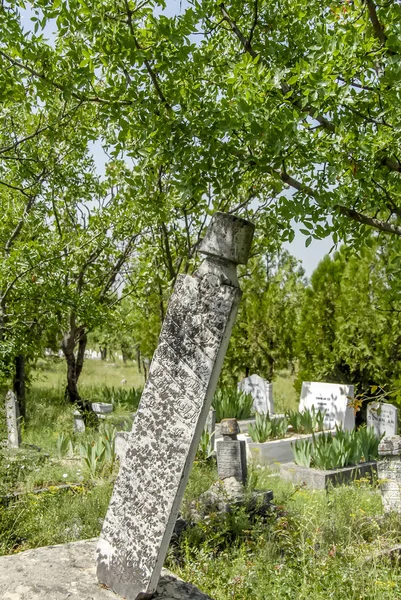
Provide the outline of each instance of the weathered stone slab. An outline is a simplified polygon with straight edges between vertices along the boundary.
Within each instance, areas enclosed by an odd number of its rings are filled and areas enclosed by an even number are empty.
[[[254,400],[253,404],[253,408],[255,412],[266,414],[266,413],[273,414],[274,412],[273,389],[273,385],[258,375],[254,374],[245,378],[238,383],[238,389],[246,393],[251,394]]]
[[[379,446],[378,477],[380,482],[380,487],[384,511],[389,512],[394,511],[401,514],[401,436],[394,436],[392,437],[385,437],[382,441]]]
[[[8,444],[10,448],[19,448],[21,444],[20,415],[18,401],[15,393],[11,390],[9,390],[6,395],[5,401],[6,415],[7,426],[8,434]]]
[[[367,426],[373,428],[377,436],[381,438],[382,436],[387,437],[391,437],[397,435],[398,409],[394,405],[386,403],[376,402],[370,402],[367,407]]]
[[[99,584],[96,577],[96,559],[95,554],[97,540],[92,539],[60,545],[44,547],[27,551],[13,555],[0,557],[0,599],[5,600],[118,600],[122,598],[106,587]],[[167,570],[163,570],[155,595],[155,599],[162,600],[211,600],[211,598],[199,591],[196,587],[181,580]]]
[[[246,450],[246,442],[242,440],[224,440],[218,440],[216,445],[218,473],[219,478],[223,480],[232,477],[245,484],[247,471]]]
[[[247,474],[246,441],[237,439],[240,429],[236,418],[229,418],[221,421],[221,431],[224,439],[217,441],[217,466],[219,478],[223,480],[234,479],[243,486],[246,482]]]
[[[217,214],[213,219],[207,235],[199,250],[208,257],[194,276],[179,276],[174,290],[132,430],[132,442],[128,446],[115,486],[98,545],[98,580],[128,599],[149,598],[155,590],[188,478],[217,383],[241,295],[236,274],[236,263],[246,262],[253,232],[253,225],[235,217]]]
[[[351,400],[354,396],[354,386],[350,385],[315,382],[303,382],[299,407],[300,412],[306,409],[310,409],[314,406],[316,410],[320,410],[325,412],[324,429],[333,429],[336,425],[347,430],[352,430],[355,426],[355,418],[353,406],[349,406]]]

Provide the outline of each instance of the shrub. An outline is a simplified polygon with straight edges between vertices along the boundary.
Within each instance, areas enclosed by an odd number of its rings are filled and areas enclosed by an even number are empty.
[[[222,419],[229,418],[244,419],[249,418],[252,414],[253,399],[251,395],[242,391],[240,391],[235,387],[230,388],[226,387],[224,388],[219,388],[216,392],[213,399],[212,406],[216,412],[216,422],[220,422]]]
[[[305,434],[310,434],[319,431],[323,431],[323,425],[325,413],[322,411],[316,410],[314,406],[310,409],[306,409],[302,412],[290,410],[285,413],[290,426],[292,426],[294,433]]]
[[[347,431],[337,428],[335,437],[330,434],[323,434],[317,437],[313,436],[312,441],[306,440],[297,440],[295,443],[291,444],[294,456],[295,463],[301,466],[310,467],[326,470],[344,467],[377,459],[380,439],[375,434],[373,430],[363,427],[356,431]]]
[[[248,431],[249,434],[254,442],[262,443],[268,440],[280,439],[285,437],[288,427],[288,422],[286,418],[280,417],[272,419],[268,413],[264,414],[256,413],[255,421],[255,425],[250,425]]]

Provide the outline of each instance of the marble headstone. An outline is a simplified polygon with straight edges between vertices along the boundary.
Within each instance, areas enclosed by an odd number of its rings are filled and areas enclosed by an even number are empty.
[[[354,396],[354,387],[351,385],[314,382],[303,382],[299,407],[300,412],[306,409],[311,409],[313,405],[316,410],[320,410],[325,412],[324,429],[333,429],[336,425],[346,430],[352,430],[355,426],[355,418],[353,406],[349,406],[351,400]]]
[[[206,236],[198,250],[207,257],[194,276],[182,275],[177,279],[137,413],[125,456],[117,478],[98,544],[98,565],[97,572],[99,581],[128,600],[150,598],[155,591],[193,462],[210,407],[236,315],[241,295],[235,265],[247,263],[254,227],[251,223],[230,215],[215,213]]]
[[[391,437],[397,435],[397,431],[398,409],[392,404],[376,402],[370,402],[367,407],[367,427],[373,427],[375,432],[378,437]]]
[[[8,446],[11,448],[19,448],[21,444],[20,419],[19,407],[17,398],[15,393],[11,390],[9,390],[6,395],[5,402],[6,412],[6,416],[8,435]]]
[[[253,408],[255,412],[266,414],[267,413],[274,414],[273,389],[273,384],[270,383],[257,374],[255,374],[245,378],[238,383],[238,390],[251,394],[254,400],[253,404]]]

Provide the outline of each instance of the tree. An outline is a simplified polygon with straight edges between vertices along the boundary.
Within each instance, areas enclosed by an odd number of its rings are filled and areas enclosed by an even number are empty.
[[[24,416],[24,388],[26,359],[35,358],[43,348],[44,338],[43,333],[56,325],[55,312],[59,295],[55,288],[56,274],[62,257],[74,250],[65,240],[59,241],[53,232],[57,222],[56,204],[60,201],[67,211],[70,198],[82,194],[81,189],[90,190],[93,164],[88,156],[86,142],[80,134],[74,110],[70,111],[67,103],[59,103],[57,97],[47,111],[30,111],[29,95],[9,102],[6,95],[2,109],[3,125],[0,131],[0,206],[3,217],[0,226],[0,254],[1,258],[0,283],[0,383],[9,385],[12,379],[20,401],[21,412]]]
[[[75,99],[81,106],[93,106],[102,136],[117,155],[135,158],[135,171],[156,178],[159,168],[167,169],[183,203],[189,197],[196,206],[210,187],[215,198],[228,208],[253,212],[256,203],[261,226],[272,232],[278,230],[283,239],[292,238],[291,218],[304,223],[305,235],[320,238],[332,232],[335,244],[339,239],[354,238],[359,245],[365,241],[367,226],[397,237],[401,236],[399,108],[398,87],[401,74],[399,63],[401,10],[398,3],[377,4],[372,0],[359,0],[326,6],[315,0],[251,1],[232,0],[224,4],[209,0],[195,1],[180,17],[168,18],[156,9],[164,6],[163,0],[138,3],[129,0],[80,2],[42,0],[33,4],[35,27],[39,33],[50,22],[55,29],[53,47],[36,34],[22,35],[18,22],[18,2],[10,2],[3,8],[9,24],[0,51],[6,89],[16,92],[10,81],[28,77],[45,103],[52,94]],[[282,193],[289,187],[295,194]]]
[[[257,373],[271,381],[277,370],[294,366],[296,357],[295,350],[299,313],[305,284],[303,277],[304,273],[297,260],[285,250],[253,257],[250,262],[250,272],[241,277],[241,286],[243,295],[224,365],[223,377],[236,382],[242,376]]]
[[[376,242],[372,248],[365,251],[362,257],[350,256],[345,247],[332,258],[326,256],[319,264],[311,278],[311,286],[306,290],[301,315],[298,340],[298,350],[300,365],[298,384],[303,380],[322,380],[356,384],[362,393],[374,385],[385,387],[395,383],[401,377],[401,336],[399,332],[399,311],[393,304],[392,291],[388,284],[386,267],[393,248],[382,247]]]

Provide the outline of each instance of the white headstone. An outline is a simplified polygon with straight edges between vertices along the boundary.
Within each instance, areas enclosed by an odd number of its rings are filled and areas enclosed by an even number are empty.
[[[254,226],[248,222],[233,216],[217,213],[213,217],[206,236],[198,249],[208,257],[193,276],[181,275],[177,279],[137,413],[128,445],[115,485],[98,544],[98,580],[128,600],[150,598],[155,591],[193,462],[210,407],[229,340],[241,295],[235,265],[247,262]]]
[[[325,412],[324,429],[333,429],[336,425],[346,430],[352,430],[355,426],[355,416],[353,407],[349,405],[351,400],[354,396],[354,385],[324,383],[318,382],[303,382],[299,407],[300,412],[306,409],[311,409],[313,405],[316,410],[320,410]]]
[[[97,413],[101,414],[105,414],[113,412],[113,403],[95,402],[93,403],[92,404],[92,410]]]
[[[255,412],[266,414],[267,413],[274,414],[273,389],[273,385],[258,375],[254,374],[249,377],[245,378],[238,383],[238,389],[246,393],[251,394],[254,400],[253,404],[253,408]]]
[[[10,448],[19,448],[21,443],[20,422],[20,418],[18,401],[15,393],[11,389],[7,393],[5,401],[6,411],[6,415],[8,434],[8,444]]]
[[[394,405],[386,403],[376,402],[370,402],[367,407],[367,427],[373,427],[377,436],[380,437],[391,437],[397,435],[397,428],[398,410]]]
[[[215,439],[216,435],[215,431],[216,427],[216,412],[214,409],[210,409],[210,410],[207,417],[205,426],[204,430],[207,432],[210,437],[210,447],[211,451],[214,451],[216,446]]]
[[[74,432],[80,433],[85,431],[85,423],[83,418],[81,414],[78,410],[75,410],[73,414],[74,418]]]

